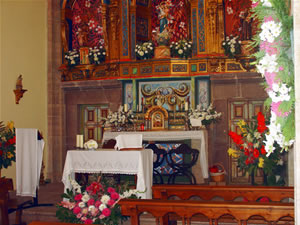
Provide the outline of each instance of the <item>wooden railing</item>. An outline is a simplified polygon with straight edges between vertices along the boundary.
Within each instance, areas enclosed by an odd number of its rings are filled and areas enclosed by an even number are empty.
[[[237,224],[246,224],[249,222],[252,224],[260,224],[266,222],[270,224],[277,223],[281,221],[286,224],[294,224],[294,207],[293,203],[287,203],[269,202],[265,203],[251,202],[205,202],[201,201],[179,200],[133,199],[122,199],[119,203],[121,206],[121,211],[123,215],[130,216],[131,220],[131,225],[139,225],[140,223],[139,215],[145,212],[150,213],[155,219],[157,225],[168,224],[168,213],[175,213],[182,225],[190,225],[192,221],[196,221],[199,217],[201,222],[205,221],[211,225],[214,224],[219,224],[219,222],[225,222],[221,219],[225,218],[227,222]]]
[[[294,224],[294,204],[289,202],[294,198],[294,188],[292,187],[234,186],[211,186],[189,185],[155,185],[152,187],[153,195],[153,199],[143,200],[128,200],[124,199],[120,201],[121,209],[123,215],[131,216],[131,225],[140,225],[140,215],[145,212],[151,214],[155,219],[157,225],[168,225],[170,221],[181,221],[182,225],[190,225],[193,221],[206,222],[206,224],[217,224],[225,222],[239,224],[248,224],[246,223],[256,224],[267,223],[272,224],[281,222],[285,224]],[[170,200],[175,196],[182,200]],[[202,200],[190,200],[196,196]],[[268,202],[260,202],[261,198],[265,198]],[[222,201],[215,201],[215,198],[222,199]]]
[[[192,198],[196,196],[203,200],[209,201],[216,197],[221,198],[225,201],[233,201],[240,197],[244,200],[253,201],[257,201],[263,197],[267,198],[271,201],[275,202],[279,202],[283,200],[294,199],[294,188],[292,187],[251,186],[212,186],[190,185],[155,185],[152,187],[153,199],[168,199],[174,195],[182,200],[187,200]]]

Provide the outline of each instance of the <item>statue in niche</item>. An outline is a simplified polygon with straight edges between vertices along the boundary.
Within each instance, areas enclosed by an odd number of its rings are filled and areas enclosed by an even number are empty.
[[[169,26],[169,23],[171,23],[173,19],[172,15],[170,13],[170,8],[172,7],[172,3],[168,1],[162,1],[157,7],[158,11],[159,11],[158,15],[159,23],[159,27],[156,27],[155,31],[154,29],[153,31],[153,35],[159,45],[168,45],[169,40],[171,37],[171,33],[172,33]]]
[[[251,40],[252,38],[252,26],[253,18],[251,18],[249,11],[250,10],[246,8],[244,11],[241,11],[239,16],[241,19],[240,18],[241,26],[241,40]]]

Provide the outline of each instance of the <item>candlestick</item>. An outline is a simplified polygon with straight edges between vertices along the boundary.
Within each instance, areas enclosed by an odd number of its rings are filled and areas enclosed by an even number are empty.
[[[128,110],[128,105],[126,104],[124,104],[124,112],[127,112]]]

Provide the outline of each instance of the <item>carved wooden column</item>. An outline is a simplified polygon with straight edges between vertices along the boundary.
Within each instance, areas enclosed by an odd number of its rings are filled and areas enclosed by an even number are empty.
[[[135,59],[135,54],[136,36],[136,1],[134,0],[132,0],[130,4],[130,57],[131,59]]]
[[[110,5],[107,7],[109,7],[109,11],[107,20],[108,28],[108,35],[109,43],[110,55],[109,57],[110,61],[118,61],[120,58],[119,51],[120,53],[120,41],[119,34],[123,32],[119,32],[120,28],[120,20],[119,15],[120,11],[119,10],[118,1],[116,0],[112,0]]]
[[[198,40],[197,31],[198,31],[197,27],[198,23],[199,23],[197,17],[198,19],[198,13],[197,0],[193,0],[190,2],[191,6],[191,13],[190,11],[191,17],[191,37],[193,45],[192,55],[195,56],[198,54]]]
[[[207,41],[207,48],[209,49],[209,53],[222,53],[221,44],[222,41],[224,36],[223,13],[223,7],[222,0],[210,0],[206,1],[206,17],[207,25],[206,23]]]
[[[101,3],[102,22],[103,31],[104,41],[104,45],[106,52],[106,60],[109,59],[110,53],[109,43],[108,34],[107,17],[108,9],[107,4],[103,4]]]
[[[121,29],[120,36],[120,45],[121,49],[120,50],[120,59],[125,61],[130,59],[130,37],[129,39],[130,34],[130,30],[129,11],[129,5],[128,0],[120,0],[121,4],[120,5],[121,12],[120,10],[121,19],[120,17],[121,23],[120,31]]]

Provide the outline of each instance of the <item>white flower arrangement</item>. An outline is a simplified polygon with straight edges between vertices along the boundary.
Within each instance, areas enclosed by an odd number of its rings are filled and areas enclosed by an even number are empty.
[[[98,144],[94,139],[93,141],[92,139],[84,143],[84,148],[87,149],[92,150],[93,149],[94,150],[98,148]]]
[[[119,111],[113,112],[110,111],[108,115],[104,124],[105,127],[123,127],[129,124],[133,124],[135,117],[132,111],[133,110],[125,111],[123,106],[120,106],[118,110]]]
[[[213,104],[210,104],[208,108],[204,109],[201,105],[197,105],[196,109],[191,109],[188,114],[188,118],[192,126],[199,126],[199,127],[203,126],[208,125],[213,122],[215,122],[221,117],[222,113],[220,111],[219,113],[214,109]]]
[[[105,48],[102,46],[98,46],[100,47],[95,46],[94,48],[89,48],[89,55],[88,53],[90,64],[99,64],[105,61],[106,53]]]
[[[260,51],[253,55],[257,58],[256,64],[258,72],[266,79],[266,90],[269,96],[269,97],[265,104],[270,107],[271,111],[270,125],[268,127],[270,131],[266,136],[265,146],[268,156],[275,151],[274,146],[276,142],[283,150],[287,150],[294,142],[295,133],[294,120],[295,107],[294,106],[295,101],[293,61],[290,56],[291,38],[291,33],[293,21],[292,16],[289,15],[289,7],[287,6],[285,1],[279,0],[253,0],[252,7],[261,24],[261,32],[255,36],[256,45],[260,47]]]
[[[141,44],[137,44],[135,48],[136,58],[140,60],[141,59],[149,59],[153,58],[154,54],[154,46],[152,42],[145,42]]]
[[[241,41],[239,40],[239,36],[235,36],[231,35],[229,37],[228,35],[222,43],[222,47],[223,47],[225,51],[225,55],[231,58],[234,58],[236,55],[241,54]]]
[[[65,53],[65,58],[67,61],[69,66],[75,66],[79,64],[80,62],[80,56],[79,52],[75,49],[73,50],[71,50]]]
[[[184,40],[180,40],[177,42],[173,42],[170,44],[171,56],[172,57],[187,58],[192,56],[192,43],[193,42],[182,39]]]

